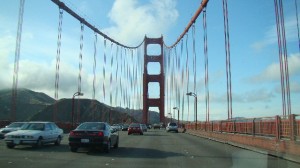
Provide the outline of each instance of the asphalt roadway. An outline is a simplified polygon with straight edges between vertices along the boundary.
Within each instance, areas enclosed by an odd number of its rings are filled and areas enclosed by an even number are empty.
[[[78,153],[73,153],[69,150],[67,136],[67,134],[59,147],[52,144],[46,145],[40,148],[35,148],[27,146],[18,146],[13,149],[6,148],[5,142],[0,139],[0,167],[3,168],[111,168],[109,167],[118,168],[196,168],[207,167],[225,168],[229,167],[238,168],[278,168],[300,168],[300,164],[275,157],[247,150],[229,145],[194,136],[184,133],[166,133],[165,130],[152,130],[147,131],[143,136],[137,135],[132,135],[128,136],[126,132],[120,132],[120,141],[118,149],[112,149],[109,154],[102,151],[90,151],[87,149],[79,149]]]

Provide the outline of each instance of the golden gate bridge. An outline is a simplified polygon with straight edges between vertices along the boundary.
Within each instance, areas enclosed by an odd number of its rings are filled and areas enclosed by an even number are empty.
[[[102,90],[104,97],[108,98],[111,105],[113,101],[130,108],[134,108],[135,104],[129,101],[131,96],[140,97],[143,101],[136,104],[143,104],[143,123],[148,123],[148,117],[149,107],[158,107],[160,115],[160,122],[166,122],[165,113],[166,109],[178,110],[177,122],[185,122],[184,127],[195,134],[231,142],[236,142],[275,151],[279,151],[299,156],[300,146],[296,143],[300,138],[300,121],[298,118],[299,114],[292,114],[290,90],[289,67],[287,55],[287,50],[283,4],[283,0],[274,0],[274,4],[276,23],[276,29],[278,45],[278,56],[280,68],[280,74],[282,105],[282,113],[276,116],[238,120],[234,119],[234,113],[232,110],[232,87],[231,62],[229,21],[227,0],[222,0],[223,12],[223,17],[225,53],[227,100],[227,119],[219,121],[210,121],[210,104],[209,73],[208,68],[209,62],[207,26],[206,17],[206,8],[209,4],[209,0],[203,0],[198,9],[176,41],[170,45],[165,44],[163,37],[155,38],[150,38],[146,36],[142,42],[136,46],[129,46],[119,42],[102,32],[96,27],[59,0],[51,0],[59,7],[59,18],[57,42],[56,68],[55,83],[55,99],[58,100],[60,72],[60,60],[61,40],[63,25],[63,16],[65,11],[80,22],[80,42],[78,82],[78,91],[73,96],[78,96],[82,95],[81,84],[83,37],[83,33],[86,26],[94,32],[94,58],[93,71],[94,75],[93,84],[93,94],[92,99],[95,100],[96,60],[98,38],[100,35],[103,39],[104,54],[102,59],[104,63],[103,70],[103,78],[108,80],[110,84],[116,83],[114,95],[112,94],[113,88],[106,93],[108,86],[102,83]],[[197,94],[196,87],[197,75],[196,66],[197,62],[196,47],[196,40],[200,40],[195,36],[196,26],[196,21],[202,13],[203,44],[204,52],[205,106],[205,121],[198,122],[197,117]],[[16,45],[13,80],[11,116],[10,121],[16,121],[16,110],[17,106],[16,102],[18,83],[18,76],[24,7],[25,0],[20,0],[18,27]],[[183,118],[184,111],[191,112],[189,105],[189,97],[194,97],[194,122],[189,122]],[[160,96],[157,98],[149,98],[149,83],[158,83]],[[161,71],[157,74],[148,74],[148,65],[151,63],[158,63]],[[159,51],[157,55],[148,54],[148,45],[157,45]],[[300,44],[297,1],[295,5],[297,21],[299,48],[300,51]],[[57,107],[53,112],[53,121],[58,122],[56,118]],[[107,68],[116,70],[107,75]],[[138,86],[138,80],[143,81],[142,86]],[[176,98],[175,103],[171,100],[172,96]],[[193,83],[193,88],[190,88],[191,79]],[[105,52],[110,47],[111,53]],[[122,98],[119,100],[112,100],[118,97]],[[188,77],[192,74],[193,80]],[[79,120],[80,114],[78,113],[77,120]],[[274,137],[271,139],[261,137]],[[275,148],[273,143],[277,143]],[[192,36],[191,40],[188,36]],[[124,87],[123,83],[127,83]],[[187,105],[184,101],[188,101]]]

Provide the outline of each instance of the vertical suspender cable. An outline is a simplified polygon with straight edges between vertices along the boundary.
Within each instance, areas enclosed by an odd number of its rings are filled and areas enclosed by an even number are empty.
[[[84,24],[82,23],[80,23],[81,27],[80,43],[79,61],[79,67],[78,82],[78,92],[81,93],[81,82],[82,76],[81,78],[82,64],[82,58],[83,42],[83,38]],[[81,122],[80,121],[80,102],[78,98],[77,118],[77,123]]]
[[[282,49],[281,32],[280,21],[279,14],[280,14],[278,10],[278,4],[277,0],[274,0],[275,9],[276,23],[277,30],[278,44],[279,57],[280,69],[281,82],[282,100],[283,116],[286,116],[286,97],[285,87],[284,74],[283,59],[282,57],[283,53]]]
[[[225,42],[226,60],[226,68],[227,86],[227,95],[228,113],[228,119],[231,119],[232,117],[232,100],[231,83],[231,68],[230,53],[229,30],[228,19],[228,15],[227,0],[223,0],[223,6],[224,24],[224,28]]]
[[[296,15],[297,25],[298,38],[298,42],[299,52],[300,54],[300,37],[299,26],[298,13],[298,6],[297,8],[298,4],[297,6],[297,0],[295,0]]]
[[[117,107],[118,103],[116,102],[118,101],[117,98],[119,98],[119,87],[117,87],[118,85],[119,80],[118,76],[119,70],[119,62],[117,58],[118,58],[119,51],[119,47],[117,44],[115,59],[116,57],[116,64],[115,79],[115,84],[116,88],[115,93],[115,99],[114,101]]]
[[[188,32],[186,35],[186,58],[187,56],[186,63],[186,71],[187,81],[186,79],[187,83],[187,92],[189,92],[189,68],[188,64],[189,62],[188,47]],[[188,107],[187,122],[189,118],[189,110],[190,112],[189,107],[189,95],[187,99],[188,101]]]
[[[96,91],[95,87],[96,83],[96,67],[97,63],[96,65],[97,48],[97,34],[98,33],[94,32],[95,37],[94,44],[94,55],[93,70],[93,76],[94,74],[93,81],[93,93],[92,97],[93,101],[92,101],[93,117],[93,121],[96,121],[95,115],[96,111],[96,106],[95,102],[96,104],[95,95]]]
[[[16,119],[16,111],[17,97],[18,79],[19,63],[21,43],[22,30],[23,16],[24,10],[25,0],[20,0],[19,13],[18,23],[17,34],[16,42],[15,57],[14,65],[13,80],[12,95],[12,99],[11,104],[12,102],[11,109],[11,121],[15,121]]]
[[[59,82],[59,77],[60,61],[60,57],[61,41],[62,25],[63,15],[63,11],[60,7],[59,9],[59,21],[58,30],[57,47],[56,63],[56,67],[55,82],[55,95],[54,95],[56,103],[54,104],[53,119],[54,123],[56,120],[56,114],[58,110],[58,103],[57,105],[58,98]]]
[[[93,69],[93,73],[94,77],[93,78],[93,90],[92,99],[95,99],[95,92],[96,78],[96,64],[97,66],[96,62],[97,48],[97,35],[98,34],[94,33],[95,37],[94,44],[94,56]]]
[[[290,93],[289,74],[288,61],[287,53],[286,38],[285,30],[284,17],[283,5],[282,0],[279,0],[280,6],[279,4],[280,14],[280,20],[282,31],[281,30],[282,36],[283,51],[284,61],[284,68],[285,84],[287,103],[287,112],[289,116],[291,114],[291,110]]]
[[[112,94],[113,90],[112,83],[112,78],[113,64],[113,44],[115,44],[111,42],[110,53],[110,66],[111,70],[110,71],[110,78],[109,82],[110,88],[109,98],[110,106],[112,106]]]
[[[106,96],[105,92],[105,88],[106,74],[106,40],[104,37],[104,52],[103,59],[104,63],[103,64],[103,71],[102,69],[103,75],[102,73],[103,77],[103,82],[102,86],[103,96],[103,101],[105,104],[105,96]]]
[[[207,39],[207,31],[206,14],[206,7],[203,11],[203,22],[204,38],[204,54],[205,70],[205,89],[206,95],[205,93],[206,105],[206,122],[209,122],[210,118],[209,120],[209,82],[208,65],[208,56]]]
[[[181,108],[182,106],[181,113],[181,118],[183,122],[184,110],[184,105],[185,95],[186,97],[184,89],[180,89],[182,90],[182,103],[180,104],[182,104]],[[182,65],[181,72],[181,88],[184,88],[184,80],[185,82],[184,75],[185,77],[184,72],[184,65]],[[183,57],[183,40],[180,41],[181,45],[180,43],[181,46],[180,47],[180,57]]]
[[[194,81],[193,85],[194,85],[193,87],[194,91],[192,91],[196,94],[197,94],[196,87],[196,58],[195,43],[195,22],[192,26],[192,30],[193,46],[193,67]],[[194,107],[194,111],[196,111],[196,103],[198,102],[195,102]],[[194,113],[195,116],[194,117],[196,122],[197,122],[196,120],[197,118],[196,113]]]

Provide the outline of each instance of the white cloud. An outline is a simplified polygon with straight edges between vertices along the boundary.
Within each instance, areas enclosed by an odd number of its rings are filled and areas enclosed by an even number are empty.
[[[159,0],[152,0],[150,4],[146,4],[142,5],[136,0],[126,0],[128,1],[120,0],[116,0],[109,14],[109,18],[111,19],[111,22],[115,24],[115,26],[104,29],[103,32],[114,36],[113,38],[123,43],[132,45],[136,45],[142,41],[145,35],[152,37],[159,37],[166,32],[171,25],[175,22],[178,16],[178,13],[175,7],[176,5],[175,1],[171,0],[167,0],[163,1]]]
[[[9,35],[4,35],[4,36],[0,38],[0,73],[0,80],[1,86],[0,84],[0,89],[6,88],[10,88],[12,85],[13,75],[12,77],[13,71],[13,67],[10,66],[9,62],[14,61],[14,56],[13,58],[9,58],[9,55],[13,55],[14,53],[13,47],[10,47],[15,45],[15,40],[13,36]]]
[[[270,45],[276,44],[278,39],[277,38],[277,30],[276,25],[274,25],[267,30],[263,39],[259,41],[252,44],[252,48],[253,48],[257,51],[259,51],[266,47]],[[293,41],[297,41],[297,23],[294,17],[290,17],[285,20],[285,29],[286,41],[289,42]]]
[[[279,63],[273,63],[270,65],[264,70],[261,73],[250,78],[249,81],[253,83],[258,83],[267,82],[280,81],[280,67]],[[292,77],[300,74],[300,53],[296,54],[290,54],[292,55],[288,57],[289,73],[290,78]]]

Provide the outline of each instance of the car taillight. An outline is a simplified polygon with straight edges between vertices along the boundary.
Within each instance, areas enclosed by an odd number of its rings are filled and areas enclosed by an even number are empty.
[[[97,136],[104,136],[103,132],[98,132]]]
[[[69,136],[75,136],[75,135],[74,131],[70,131]]]

